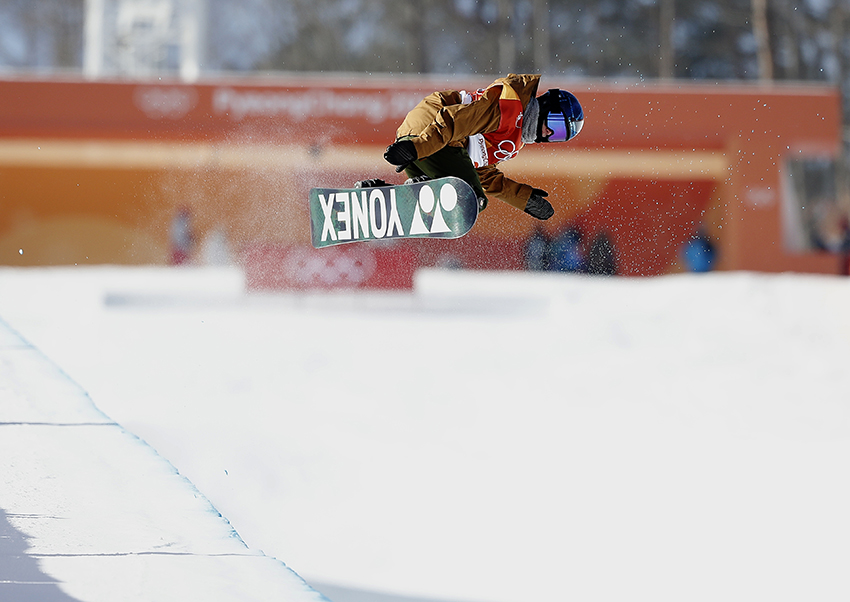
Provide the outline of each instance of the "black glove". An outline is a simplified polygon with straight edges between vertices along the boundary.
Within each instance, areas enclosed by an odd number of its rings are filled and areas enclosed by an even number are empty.
[[[526,204],[524,211],[528,214],[540,220],[546,220],[550,218],[554,215],[554,210],[552,206],[544,197],[548,196],[547,192],[540,189],[533,189],[531,195]]]
[[[408,165],[418,158],[414,143],[409,140],[399,140],[388,146],[384,155],[385,160],[397,167],[396,171],[400,172]]]

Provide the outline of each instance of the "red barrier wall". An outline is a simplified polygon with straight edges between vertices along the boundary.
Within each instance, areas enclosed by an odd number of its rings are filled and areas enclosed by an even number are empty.
[[[320,250],[304,245],[294,246],[263,244],[246,247],[244,258],[247,287],[251,290],[264,290],[367,289],[377,290],[394,289],[412,289],[415,270],[418,264],[416,252],[398,246],[384,247],[350,244]]]
[[[99,82],[16,79],[0,80],[0,265],[167,262],[170,255],[169,231],[179,207],[188,210],[198,246],[214,232],[224,233],[234,254],[257,243],[302,244],[310,241],[305,192],[312,186],[343,186],[363,177],[397,178],[380,157],[406,112],[424,95],[435,89],[472,89],[489,84],[491,78],[322,77],[284,76],[211,81],[189,86],[176,82]],[[549,190],[558,213],[542,227],[550,236],[576,224],[589,236],[604,229],[614,241],[621,273],[632,275],[660,274],[677,269],[680,246],[702,224],[718,244],[720,268],[780,271],[836,272],[839,258],[830,254],[789,250],[783,239],[783,180],[789,159],[831,157],[838,152],[841,125],[838,92],[827,87],[696,84],[609,85],[544,78],[543,86],[570,88],[581,100],[588,120],[579,138],[568,144],[531,146],[502,167],[509,176]],[[424,263],[451,262],[478,268],[521,268],[523,243],[540,223],[494,200],[469,235],[457,241],[424,242],[412,245]]]

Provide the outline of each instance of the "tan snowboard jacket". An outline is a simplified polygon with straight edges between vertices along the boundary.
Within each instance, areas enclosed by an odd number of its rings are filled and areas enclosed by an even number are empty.
[[[459,91],[450,90],[434,92],[422,100],[407,116],[397,132],[397,137],[416,136],[412,139],[419,158],[427,157],[447,146],[466,147],[469,135],[491,133],[498,129],[500,121],[499,99],[501,90],[499,85],[508,85],[517,92],[524,110],[530,100],[536,96],[541,75],[520,74],[510,74],[506,77],[498,79],[492,87],[488,88],[480,99],[469,104],[461,104],[461,95]],[[487,193],[523,211],[532,191],[532,187],[509,179],[494,164],[477,169],[482,186]]]

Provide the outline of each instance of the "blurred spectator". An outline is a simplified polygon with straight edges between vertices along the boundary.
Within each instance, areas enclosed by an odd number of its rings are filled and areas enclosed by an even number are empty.
[[[603,230],[597,234],[592,243],[588,254],[587,267],[587,272],[591,274],[604,275],[617,275],[616,255],[614,246],[608,235]]]
[[[231,254],[229,242],[225,230],[221,227],[216,227],[205,238],[201,246],[201,254],[203,263],[207,265],[218,266],[223,266],[230,265],[231,261]]]
[[[540,271],[549,269],[550,257],[550,240],[542,228],[536,227],[526,242],[525,249],[525,268],[528,270]]]
[[[171,224],[170,232],[171,258],[171,265],[180,265],[186,263],[191,257],[195,242],[195,238],[191,223],[191,214],[188,207],[180,207]]]
[[[850,218],[844,216],[841,222],[842,234],[842,241],[839,248],[840,258],[840,275],[850,275]]]
[[[702,229],[699,229],[685,245],[682,251],[682,255],[688,271],[698,273],[702,273],[710,271],[714,264],[716,256],[716,251],[714,243]]]
[[[586,270],[585,259],[583,255],[582,242],[583,235],[580,229],[575,226],[570,226],[563,231],[560,235],[556,237],[551,246],[551,256],[550,269],[563,272],[583,272]]]

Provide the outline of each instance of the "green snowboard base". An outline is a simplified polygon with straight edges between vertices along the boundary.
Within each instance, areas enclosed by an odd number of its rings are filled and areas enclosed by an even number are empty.
[[[478,201],[473,189],[460,178],[447,177],[414,184],[361,189],[357,188],[343,189],[313,188],[310,193],[310,209],[313,247],[319,248],[346,243],[362,241],[407,238],[458,238],[466,234],[473,226],[478,214]]]

